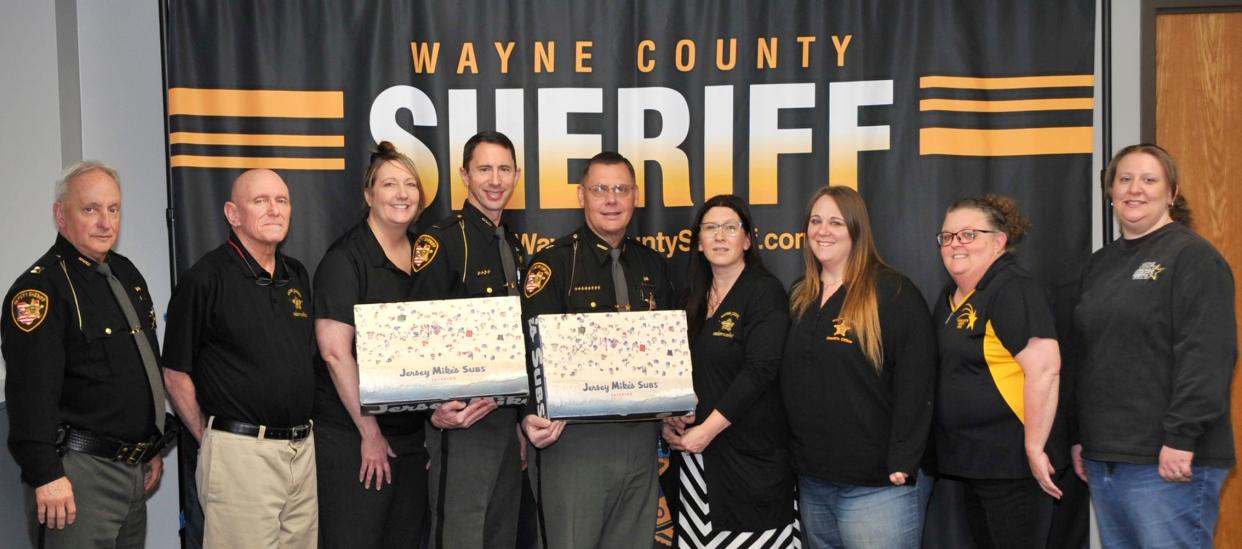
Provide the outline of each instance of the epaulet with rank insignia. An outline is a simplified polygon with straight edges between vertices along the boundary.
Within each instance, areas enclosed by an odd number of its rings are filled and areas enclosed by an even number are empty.
[[[442,231],[456,225],[464,224],[464,217],[459,213],[453,214],[439,221],[431,226],[429,230]]]

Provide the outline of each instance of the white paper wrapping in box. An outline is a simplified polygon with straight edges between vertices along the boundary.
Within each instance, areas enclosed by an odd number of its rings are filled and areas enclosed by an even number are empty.
[[[494,398],[501,405],[524,405],[529,391],[524,355],[524,338],[521,328],[520,298],[514,296],[501,297],[354,305],[360,399],[363,413],[371,414],[430,409],[447,400],[466,400],[478,397]]]
[[[574,421],[615,421],[652,419],[692,412],[696,403],[693,387],[685,311],[640,312],[541,315],[537,316],[532,337],[540,351],[534,355],[535,390],[539,416]]]

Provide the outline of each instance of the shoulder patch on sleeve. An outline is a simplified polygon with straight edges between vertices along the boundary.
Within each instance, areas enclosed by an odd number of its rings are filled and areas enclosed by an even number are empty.
[[[540,261],[532,264],[527,271],[526,276],[526,283],[524,289],[525,297],[531,298],[538,294],[548,283],[552,275],[552,271],[546,263]]]
[[[412,261],[412,268],[414,272],[419,272],[433,261],[439,249],[440,245],[436,239],[428,234],[419,235],[414,245]]]
[[[39,327],[50,311],[50,301],[46,293],[33,289],[20,290],[15,294],[10,304],[11,312],[11,317],[17,328],[28,333]]]

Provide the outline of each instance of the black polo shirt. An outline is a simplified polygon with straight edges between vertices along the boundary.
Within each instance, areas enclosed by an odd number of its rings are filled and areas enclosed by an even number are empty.
[[[936,458],[939,472],[969,478],[1021,479],[1031,477],[1024,446],[1024,396],[1025,374],[1015,358],[1033,337],[1056,339],[1054,320],[1047,290],[1018,264],[1012,255],[1006,254],[996,260],[962,303],[952,303],[957,288],[951,281],[940,294],[932,317],[937,324],[940,366],[935,418]],[[1059,417],[1045,448],[1054,465],[1059,468],[1065,461],[1063,421]]]
[[[410,301],[412,289],[412,278],[389,260],[364,218],[331,245],[318,266],[315,277],[315,319],[332,319],[354,327],[353,305]],[[326,363],[317,354],[314,415],[315,419],[344,429],[357,429],[341,402]],[[422,434],[424,413],[406,413],[382,414],[375,417],[384,436],[418,434],[417,441],[411,440],[404,443],[389,439],[395,453],[422,452]]]
[[[0,323],[0,334],[7,375],[5,388],[9,417],[8,445],[26,483],[36,487],[65,475],[55,447],[57,427],[62,424],[130,442],[146,441],[156,434],[150,385],[135,340],[105,277],[95,270],[97,263],[79,253],[64,237],[58,236],[54,245],[12,285],[5,299],[6,313]],[[111,251],[105,259],[128,294],[153,350],[159,348],[155,335],[155,314],[145,280],[128,258]]]
[[[518,236],[503,225],[506,243],[514,258],[515,280],[506,280],[500,257],[496,225],[468,201],[460,213],[452,215],[431,227],[418,237],[413,265],[415,276],[413,298],[419,300],[507,296],[509,287],[520,289],[521,271],[525,264],[525,258]]]
[[[852,328],[840,316],[849,288],[843,285],[821,306],[816,302],[791,326],[780,377],[791,433],[791,450],[794,466],[798,473],[829,481],[868,486],[889,486],[888,474],[904,471],[913,481],[924,453],[930,427],[936,368],[936,343],[931,319],[921,293],[907,277],[886,268],[877,273],[876,296],[884,364],[878,372],[866,358]]]
[[[306,268],[296,260],[277,252],[275,273],[266,272],[231,231],[226,243],[206,254],[183,275],[170,300],[164,350],[166,367],[192,375],[199,405],[205,415],[277,427],[303,425],[310,418],[313,383],[313,357],[316,353],[312,315],[311,286]],[[271,284],[259,285],[264,280],[273,280]]]

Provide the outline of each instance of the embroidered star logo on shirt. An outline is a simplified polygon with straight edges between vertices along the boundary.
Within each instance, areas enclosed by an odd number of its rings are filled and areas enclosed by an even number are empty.
[[[973,330],[978,317],[977,313],[972,304],[967,303],[963,306],[962,311],[957,317],[956,322],[956,328],[960,330],[964,328],[968,330]]]
[[[1139,268],[1132,274],[1132,280],[1157,280],[1160,273],[1166,269],[1158,263],[1153,261],[1149,261],[1141,264]]]
[[[849,344],[853,344],[853,340],[849,338],[850,327],[845,321],[844,317],[839,317],[833,320],[833,325],[834,331],[833,335],[825,337],[826,340],[831,341]]]

